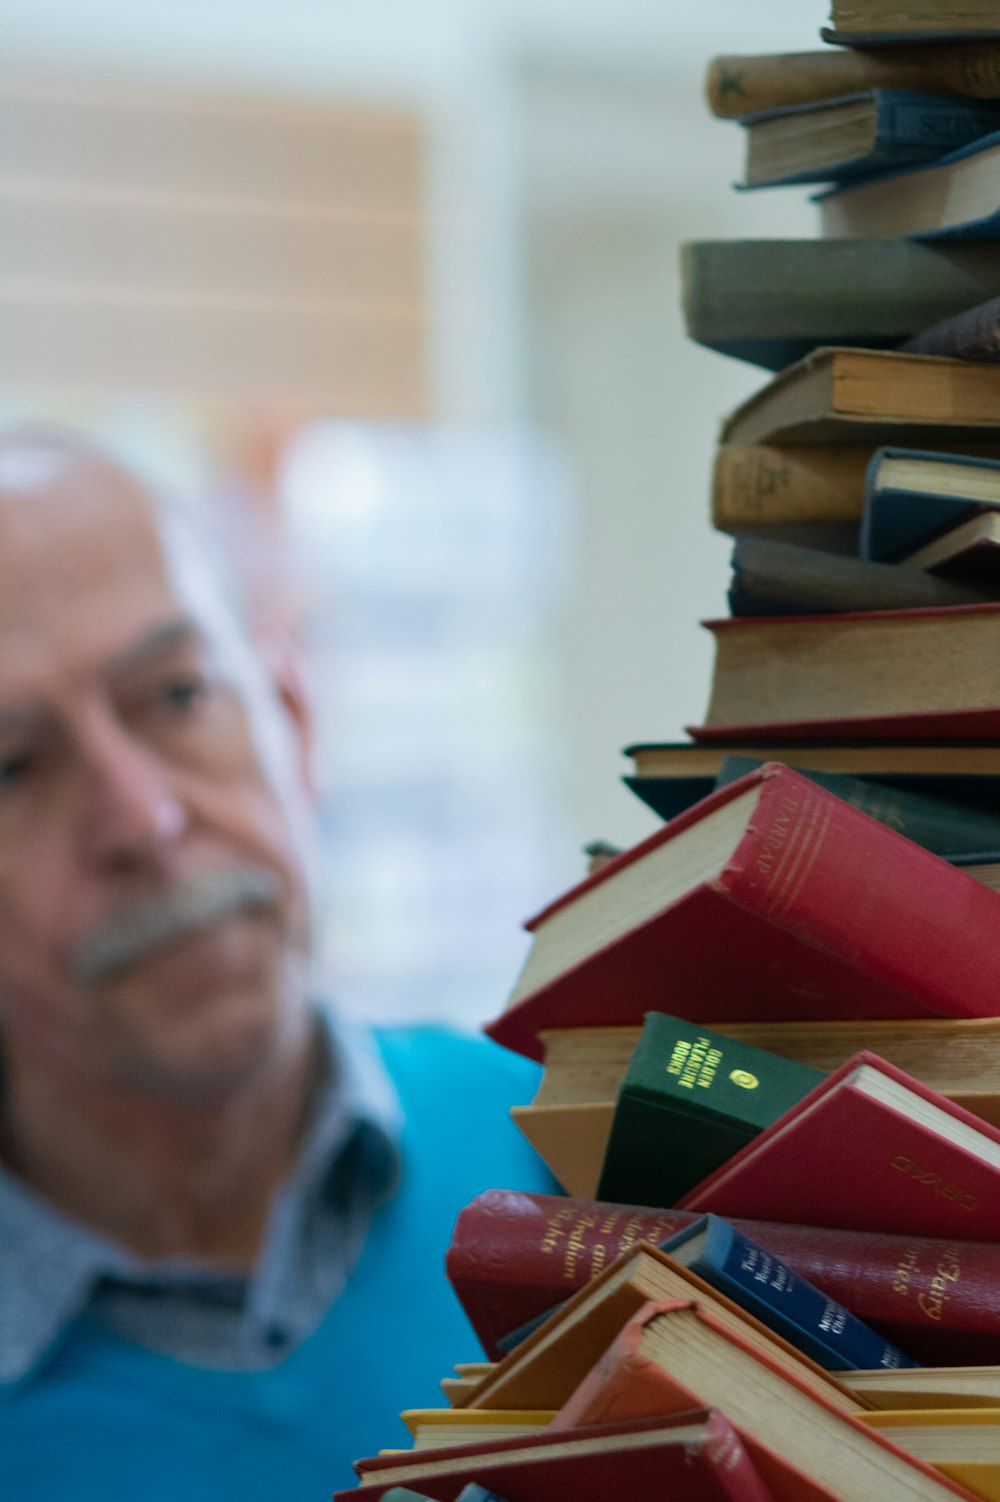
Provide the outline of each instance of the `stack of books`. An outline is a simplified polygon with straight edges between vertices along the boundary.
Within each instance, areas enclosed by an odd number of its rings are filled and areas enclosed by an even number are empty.
[[[442,1379],[447,1406],[404,1413],[413,1444],[358,1461],[359,1494],[392,1502],[593,1502],[633,1494],[701,1502],[821,1502],[1000,1497],[1000,695],[1000,255],[1000,26],[996,0],[835,0],[826,53],[715,60],[708,76],[713,112],[742,120],[747,142],[746,187],[817,183],[824,231],[817,241],[697,243],[684,250],[686,315],[693,339],[778,372],[725,423],[714,469],[712,521],[736,536],[730,619],[708,623],[718,647],[708,714],[687,743],[632,746],[629,785],[663,818],[663,828],[629,851],[598,857],[588,877],[528,923],[533,942],[505,1009],[486,1029],[496,1043],[544,1063],[538,1094],[512,1113],[566,1193],[486,1192],[460,1214],[446,1270],[486,1356]]]

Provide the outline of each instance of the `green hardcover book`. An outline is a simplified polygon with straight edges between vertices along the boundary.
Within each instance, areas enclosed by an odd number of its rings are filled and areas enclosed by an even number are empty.
[[[845,774],[817,772],[796,767],[801,774],[880,822],[934,853],[946,858],[992,855],[1000,846],[1000,814],[988,808],[964,805],[947,799],[885,786]],[[759,759],[740,755],[726,755],[715,786],[724,786],[763,764]]]
[[[665,1208],[670,1206],[826,1078],[822,1072],[669,1015],[648,1013],[618,1096],[597,1195],[600,1200]]]
[[[1000,295],[1000,261],[992,244],[972,242],[933,246],[895,238],[874,239],[689,241],[681,252],[684,317],[689,338],[718,351],[777,371],[821,345],[892,347],[943,319]]]

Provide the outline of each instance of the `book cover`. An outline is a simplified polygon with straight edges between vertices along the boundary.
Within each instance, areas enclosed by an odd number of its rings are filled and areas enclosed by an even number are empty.
[[[1000,461],[918,449],[883,447],[874,452],[865,476],[864,504],[858,545],[863,558],[891,562],[912,552],[967,517],[1000,505]],[[910,484],[900,482],[901,473],[914,476]]]
[[[892,347],[939,320],[1000,294],[1000,267],[988,244],[953,242],[944,247],[898,239],[777,240],[702,240],[685,243],[681,250],[683,310],[688,337],[714,350],[779,371],[821,345]]]
[[[664,1013],[648,1013],[618,1096],[596,1195],[606,1201],[669,1206],[824,1079],[822,1072]]]
[[[764,1218],[863,1231],[987,1240],[1000,1238],[1000,1131],[957,1106],[876,1055],[864,1051],[854,1056],[682,1200],[681,1207],[728,1216],[758,1215]]]
[[[806,1497],[793,1489],[795,1476],[775,1458],[771,1463],[772,1483],[765,1485],[743,1442],[723,1415],[691,1404],[685,1412],[543,1434],[532,1439],[425,1452],[421,1457],[378,1456],[356,1462],[362,1487],[334,1493],[334,1502],[365,1498],[377,1502],[391,1485],[412,1480],[436,1502],[453,1502],[470,1480],[502,1495],[514,1493],[518,1502],[605,1502],[622,1495],[645,1495],[651,1475],[670,1502],[806,1502]],[[753,1451],[769,1460],[761,1446]]]
[[[731,1224],[712,1214],[661,1243],[661,1250],[702,1277],[831,1371],[913,1368],[919,1364],[809,1282],[788,1263],[768,1252]]]
[[[771,1253],[784,1259],[817,1287],[921,1361],[938,1366],[996,1361],[998,1333],[996,1289],[1000,1284],[1000,1244],[920,1234],[906,1237],[768,1222],[750,1217],[733,1219],[735,1225]],[[459,1214],[446,1258],[446,1273],[466,1314],[489,1356],[498,1357],[498,1337],[567,1298],[640,1240],[660,1242],[698,1218],[693,1212],[605,1204],[590,1200],[495,1189],[478,1196]]]
[[[696,1401],[722,1407],[745,1443],[751,1436],[843,1502],[888,1502],[888,1498],[910,1499],[969,1495],[960,1487],[890,1442],[872,1448],[871,1439],[886,1439],[855,1416],[831,1405],[823,1388],[814,1387],[803,1373],[783,1366],[768,1351],[750,1350],[735,1331],[725,1330],[709,1312],[690,1302],[651,1302],[633,1316],[595,1366],[586,1373],[553,1422],[554,1432],[622,1418],[681,1411]]]
[[[844,182],[940,158],[1000,129],[1000,105],[896,88],[878,87],[825,100],[791,105],[743,117],[749,135],[745,186],[752,188],[799,183]],[[863,131],[864,145],[858,146]]]
[[[498,1043],[540,1060],[539,1029],[567,1026],[629,1024],[668,1001],[674,1013],[694,1022],[778,1021],[804,1017],[992,1016],[1000,981],[1000,896],[778,763],[768,765],[714,794],[574,888],[527,924],[535,938],[507,1010],[485,1029]],[[692,837],[707,828],[708,843],[700,848]]]

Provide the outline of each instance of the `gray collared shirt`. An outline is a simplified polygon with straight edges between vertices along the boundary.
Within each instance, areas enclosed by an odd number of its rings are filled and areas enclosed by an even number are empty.
[[[335,1025],[326,1010],[320,1012],[326,1060],[296,1163],[273,1203],[261,1254],[253,1274],[245,1279],[193,1261],[143,1259],[57,1210],[0,1165],[0,1382],[25,1378],[54,1348],[75,1317],[85,1311],[128,1339],[180,1359],[227,1370],[258,1370],[273,1366],[312,1332],[341,1290],[361,1250],[374,1209],[392,1194],[399,1176],[399,1106],[372,1039],[362,1031]]]

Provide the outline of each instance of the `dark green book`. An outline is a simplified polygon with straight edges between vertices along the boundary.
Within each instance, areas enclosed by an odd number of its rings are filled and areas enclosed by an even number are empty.
[[[712,349],[777,371],[822,345],[892,348],[937,322],[1000,295],[1000,261],[993,244],[972,242],[929,245],[899,238],[843,239],[695,241],[683,246],[681,263],[685,325],[690,338]]]
[[[619,1093],[597,1194],[603,1201],[668,1208],[822,1081],[824,1073],[668,1015],[648,1013]]]
[[[865,779],[838,773],[821,773],[796,767],[804,776],[880,822],[936,854],[948,858],[992,855],[1000,846],[1000,813],[981,807],[973,807],[945,799],[883,786]],[[758,758],[730,755],[725,757],[716,781],[717,786],[726,786],[762,764]]]

